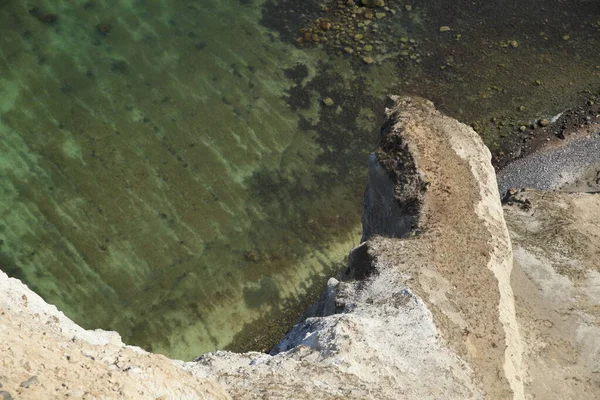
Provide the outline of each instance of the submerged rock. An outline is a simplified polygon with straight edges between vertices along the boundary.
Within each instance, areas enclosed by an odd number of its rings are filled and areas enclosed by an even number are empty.
[[[335,104],[333,99],[329,97],[322,99],[323,104],[329,107],[334,105]]]
[[[385,5],[385,4],[384,0],[361,0],[361,4],[364,6],[369,7],[384,7]]]

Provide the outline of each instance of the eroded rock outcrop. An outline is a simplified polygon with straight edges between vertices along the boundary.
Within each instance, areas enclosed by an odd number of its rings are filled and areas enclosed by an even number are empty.
[[[489,153],[474,130],[437,112],[431,103],[425,100],[394,97],[381,133],[381,147],[375,159],[371,158],[363,221],[368,242],[354,252],[366,252],[372,258],[371,271],[365,271],[364,256],[354,257],[363,260],[360,267],[351,266],[349,279],[338,284],[328,299],[336,307],[322,307],[321,310],[338,310],[335,314],[310,318],[295,327],[279,346],[275,355],[218,353],[204,356],[191,368],[198,376],[208,377],[216,372],[219,379],[235,396],[259,396],[269,390],[284,398],[302,398],[301,393],[317,393],[316,398],[518,398],[523,398],[521,346],[510,279],[512,257],[509,236],[503,218]],[[387,238],[379,235],[405,238]]]
[[[348,269],[341,280],[329,279],[327,291],[305,320],[295,326],[270,354],[218,352],[202,356],[190,363],[171,360],[123,345],[116,334],[81,329],[19,282],[0,272],[0,338],[0,382],[4,389],[23,398],[46,398],[56,395],[89,398],[138,398],[341,399],[449,399],[600,398],[600,356],[600,266],[600,199],[598,195],[537,192],[513,192],[503,210],[488,150],[472,129],[437,112],[431,103],[422,99],[393,97],[386,111],[387,119],[380,133],[379,150],[371,156],[363,219],[365,242],[351,251]],[[33,383],[20,386],[35,375]]]

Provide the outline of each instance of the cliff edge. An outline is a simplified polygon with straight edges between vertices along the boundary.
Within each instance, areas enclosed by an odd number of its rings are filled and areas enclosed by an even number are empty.
[[[378,150],[370,156],[363,214],[363,243],[351,251],[348,269],[340,279],[331,278],[321,300],[310,309],[308,317],[296,325],[270,354],[214,352],[187,363],[151,354],[123,344],[115,333],[82,330],[19,282],[0,272],[0,353],[0,388],[16,398],[140,398],[339,399],[459,399],[600,398],[600,265],[600,196],[592,194],[526,191],[512,191],[501,203],[488,149],[472,129],[438,112],[431,102],[419,98],[391,97],[379,137]]]

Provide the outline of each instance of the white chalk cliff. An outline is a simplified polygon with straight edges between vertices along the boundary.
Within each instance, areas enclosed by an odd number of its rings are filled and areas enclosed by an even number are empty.
[[[600,194],[516,191],[501,204],[489,152],[474,130],[438,112],[430,102],[421,99],[391,97],[377,152],[371,156],[363,217],[363,244],[352,250],[345,276],[329,280],[327,293],[309,311],[310,316],[294,327],[270,354],[215,352],[186,363],[124,345],[116,333],[83,330],[17,280],[0,273],[0,399],[33,399],[73,398],[94,399],[463,399],[600,399],[600,208]]]

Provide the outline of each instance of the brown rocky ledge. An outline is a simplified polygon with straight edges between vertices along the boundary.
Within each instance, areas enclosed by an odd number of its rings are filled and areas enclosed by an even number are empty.
[[[330,278],[326,294],[269,354],[216,352],[187,363],[144,352],[138,348],[124,345],[116,333],[83,330],[17,280],[0,272],[0,393],[5,399],[79,398],[92,399],[217,399],[221,398],[250,399],[498,399],[517,398],[569,399],[600,398],[600,265],[600,196],[591,194],[530,191],[514,192],[502,207],[489,152],[473,129],[439,113],[430,102],[421,99],[392,97],[380,135],[379,150],[371,156],[363,216],[363,243],[351,252],[349,267],[341,281]]]

